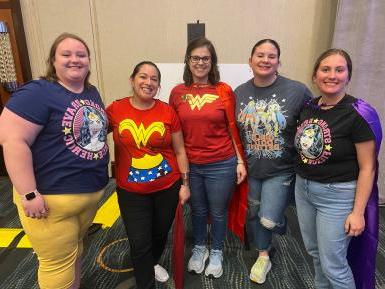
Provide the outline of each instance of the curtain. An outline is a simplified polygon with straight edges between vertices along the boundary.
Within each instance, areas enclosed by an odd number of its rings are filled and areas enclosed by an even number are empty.
[[[384,38],[385,32],[385,1],[381,0],[339,0],[338,4],[333,41],[333,47],[345,49],[350,55],[353,63],[353,72],[352,79],[349,85],[348,92],[354,96],[363,99],[374,107],[379,115],[384,133],[385,107],[385,42]],[[378,180],[379,185],[380,203],[385,203],[385,152],[384,142],[379,156],[380,172]]]

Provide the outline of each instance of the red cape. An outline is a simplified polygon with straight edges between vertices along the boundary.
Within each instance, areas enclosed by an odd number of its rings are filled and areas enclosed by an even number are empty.
[[[237,186],[235,191],[233,194],[229,207],[228,224],[228,228],[237,236],[242,240],[244,240],[244,232],[247,210],[247,198],[248,190],[247,181],[243,181],[240,185]],[[220,81],[217,85],[217,91],[219,96],[224,104],[230,132],[233,138],[238,150],[242,157],[244,163],[246,164],[246,161],[243,148],[236,123],[235,113],[236,103],[236,96],[230,86]]]
[[[174,223],[173,238],[173,250],[172,254],[173,266],[173,276],[175,287],[177,289],[182,289],[184,286],[184,246],[185,234],[184,230],[183,211],[183,207],[179,201],[176,211]]]

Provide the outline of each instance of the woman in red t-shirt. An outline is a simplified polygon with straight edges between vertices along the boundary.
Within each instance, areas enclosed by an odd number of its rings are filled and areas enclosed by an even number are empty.
[[[235,139],[239,139],[235,124],[231,127],[228,115],[234,115],[234,109],[230,113],[223,99],[234,102],[234,94],[229,86],[219,82],[219,73],[217,65],[217,57],[214,47],[210,41],[205,38],[199,38],[189,43],[185,57],[184,83],[177,86],[171,91],[170,104],[176,111],[181,121],[187,155],[190,163],[190,179],[192,218],[194,241],[194,247],[188,265],[188,271],[193,271],[199,274],[203,272],[206,260],[210,256],[209,264],[205,271],[205,275],[218,278],[223,274],[222,263],[223,257],[222,253],[223,243],[226,231],[228,207],[236,183],[242,182],[246,176],[246,171],[244,163],[241,157],[241,151],[235,144]],[[207,232],[207,217],[211,215],[211,232],[212,242],[210,254],[206,246]],[[222,95],[221,91],[227,91],[226,96]]]
[[[175,111],[167,104],[154,98],[159,90],[161,75],[157,66],[153,62],[145,61],[136,65],[130,78],[133,91],[132,96],[115,101],[106,109],[113,134],[115,153],[117,189],[119,207],[129,241],[137,288],[155,288],[154,279],[164,283],[168,278],[168,273],[158,262],[164,250],[169,230],[173,221],[178,201],[183,205],[189,197],[190,193],[188,181],[188,173],[189,167],[179,121]]]

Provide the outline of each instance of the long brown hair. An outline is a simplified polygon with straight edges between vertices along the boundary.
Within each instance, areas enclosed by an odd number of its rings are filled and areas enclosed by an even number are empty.
[[[56,38],[51,46],[48,59],[47,60],[47,67],[46,74],[39,78],[52,82],[56,82],[59,80],[57,76],[55,67],[54,66],[55,56],[58,45],[64,40],[68,38],[74,39],[82,43],[85,47],[87,51],[88,55],[89,58],[90,56],[90,50],[88,46],[84,40],[78,36],[77,35],[65,32],[61,34]],[[89,87],[91,86],[89,82],[90,72],[89,70],[84,81],[84,86],[88,88]]]
[[[193,84],[193,77],[190,69],[189,64],[191,53],[194,49],[202,47],[207,47],[210,53],[211,57],[211,68],[208,75],[208,80],[210,84],[217,84],[220,80],[220,75],[217,63],[217,55],[214,47],[211,41],[203,37],[202,38],[198,38],[191,41],[188,45],[186,50],[184,62],[185,64],[183,78],[185,85],[189,86]]]

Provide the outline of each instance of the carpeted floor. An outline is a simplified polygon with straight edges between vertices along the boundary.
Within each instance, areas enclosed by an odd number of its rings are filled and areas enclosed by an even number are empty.
[[[273,267],[265,283],[261,285],[250,282],[248,277],[249,271],[256,257],[256,251],[246,251],[242,243],[229,232],[225,241],[224,256],[224,275],[218,279],[207,278],[203,275],[195,275],[185,272],[185,289],[221,289],[225,288],[238,289],[309,289],[314,288],[311,262],[304,249],[300,235],[294,206],[290,206],[287,211],[289,226],[286,236],[274,236],[274,253],[272,259]],[[121,220],[119,217],[111,227],[103,228],[96,223],[91,227],[86,242],[81,289],[135,289],[135,284],[129,258],[129,248]],[[8,246],[0,248],[0,289],[37,289],[36,276],[37,259],[31,248],[20,248],[23,241],[24,232],[19,232]],[[21,227],[14,207],[11,201],[11,185],[7,178],[0,178],[0,239],[6,230],[11,231]],[[381,208],[380,215],[380,240],[377,258],[376,289],[385,289],[385,208]],[[192,237],[189,208],[185,205],[186,245],[186,265],[192,246]],[[171,250],[169,241],[160,263],[167,268],[171,268]],[[101,205],[108,199],[115,188],[113,179],[109,184],[108,192],[99,205]],[[157,283],[158,289],[174,288],[171,277],[165,284]]]

